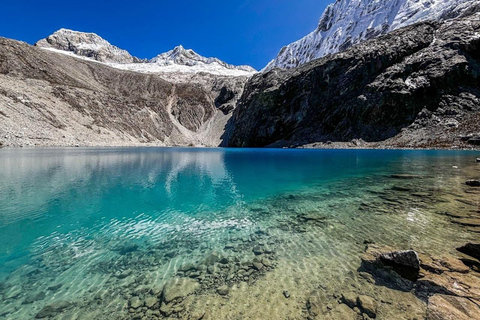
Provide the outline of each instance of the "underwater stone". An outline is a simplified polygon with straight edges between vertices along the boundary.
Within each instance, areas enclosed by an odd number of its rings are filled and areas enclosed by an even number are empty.
[[[27,296],[27,297],[22,304],[29,304],[34,302],[37,301],[45,299],[46,296],[44,292],[39,292],[39,293],[32,295]]]
[[[370,317],[374,318],[376,317],[377,309],[377,302],[372,298],[368,296],[362,295],[357,298],[357,302],[360,309]]]
[[[131,307],[135,309],[139,308],[139,307],[143,306],[143,304],[141,300],[137,297],[133,297],[129,302],[130,307]]]
[[[148,308],[150,308],[154,306],[158,301],[158,299],[156,297],[150,296],[145,299],[145,306]]]
[[[356,307],[357,303],[357,297],[355,294],[351,293],[344,293],[341,298],[341,302],[345,304],[352,309]]]
[[[208,266],[215,264],[215,263],[220,261],[222,259],[220,255],[217,251],[213,251],[206,257],[203,263],[204,264]]]
[[[194,280],[189,278],[178,278],[168,281],[163,290],[163,301],[167,303],[179,298],[182,299],[193,293],[198,289],[200,285]]]
[[[226,285],[224,285],[218,288],[217,289],[217,293],[223,296],[225,296],[229,294],[229,287]]]
[[[59,302],[55,302],[50,305],[44,306],[40,311],[35,317],[36,318],[42,318],[53,317],[64,310],[70,308],[73,304],[69,302],[65,301],[57,301]]]
[[[255,246],[252,251],[254,251],[252,252],[256,255],[260,255],[264,253],[264,249],[263,248],[259,246]]]

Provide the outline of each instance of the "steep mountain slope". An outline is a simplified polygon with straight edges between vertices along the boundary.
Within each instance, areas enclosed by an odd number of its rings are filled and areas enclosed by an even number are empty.
[[[120,70],[98,62],[49,51],[12,40],[0,38],[0,142],[7,146],[68,146],[81,145],[85,146],[142,145],[196,145],[217,146],[220,142],[220,137],[237,99],[248,77],[228,77],[209,74],[177,73],[173,76],[169,73],[146,74]]]
[[[93,33],[86,33],[65,29],[61,29],[48,37],[37,42],[35,45],[39,47],[60,53],[74,55],[101,62],[118,69],[147,73],[172,72],[195,73],[205,72],[217,75],[232,76],[249,76],[257,71],[249,66],[235,66],[224,62],[216,58],[206,58],[196,53],[192,49],[187,50],[181,46],[177,46],[172,50],[159,55],[152,59],[148,60],[142,60],[131,55],[126,51],[112,45],[108,41]]]
[[[269,72],[255,75],[248,83],[231,120],[231,126],[223,137],[225,145],[237,147],[290,146],[312,145],[325,146],[332,142],[354,142],[345,146],[400,147],[441,147],[468,146],[467,140],[474,144],[479,140],[469,138],[480,134],[480,12],[467,17],[450,20],[443,23],[428,22],[406,27],[381,37],[355,46],[344,52],[313,61],[291,70],[275,69]]]
[[[320,20],[317,29],[303,38],[281,49],[277,57],[266,66],[265,72],[275,67],[284,68],[293,68],[312,60],[345,50],[349,47],[362,41],[374,38],[392,31],[418,22],[430,20],[438,21],[468,14],[480,8],[479,0],[338,0],[327,7]]]

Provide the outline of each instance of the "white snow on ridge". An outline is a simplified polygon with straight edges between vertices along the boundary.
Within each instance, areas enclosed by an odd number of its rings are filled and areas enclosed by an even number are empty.
[[[40,48],[42,49],[66,55],[80,59],[110,66],[118,69],[136,72],[152,74],[159,73],[201,73],[203,72],[215,75],[226,76],[250,76],[257,72],[252,67],[252,71],[237,69],[229,69],[215,62],[204,65],[192,65],[190,66],[173,64],[165,65],[145,62],[135,63],[122,63],[102,62],[88,57],[80,56],[72,52],[51,48]]]
[[[184,49],[181,45],[168,52],[161,54],[150,60],[142,60],[132,56],[126,51],[114,46],[96,34],[79,32],[66,29],[61,29],[45,39],[38,41],[35,45],[43,49],[76,57],[84,60],[93,61],[105,64],[118,69],[144,73],[199,73],[203,72],[216,75],[231,76],[250,76],[258,71],[253,68],[245,65],[239,66],[228,64],[216,58],[207,58],[200,55],[191,50]]]
[[[277,57],[268,64],[262,71],[267,71],[276,67],[283,68],[293,68],[310,61],[330,54],[339,52],[366,39],[370,39],[418,22],[429,20],[441,20],[453,17],[460,14],[474,4],[478,4],[478,0],[338,0],[334,3],[329,5],[321,16],[317,29],[301,39],[281,49]]]

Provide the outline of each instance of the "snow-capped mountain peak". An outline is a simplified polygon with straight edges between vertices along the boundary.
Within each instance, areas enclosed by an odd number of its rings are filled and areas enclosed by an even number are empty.
[[[254,68],[244,65],[238,66],[232,65],[215,58],[207,58],[200,55],[190,49],[186,49],[180,45],[169,51],[161,54],[150,60],[143,60],[133,56],[127,51],[119,48],[111,44],[101,37],[94,33],[88,33],[75,31],[67,29],[60,29],[48,37],[37,42],[36,46],[61,53],[78,56],[87,59],[95,60],[99,62],[104,63],[116,68],[145,73],[163,73],[167,72],[196,73],[203,72],[220,75],[233,76],[247,76],[257,72]]]
[[[101,62],[114,63],[131,63],[140,62],[140,59],[132,56],[127,51],[114,46],[101,37],[94,33],[88,33],[65,29],[60,29],[48,37],[37,42],[35,45],[39,47],[55,49],[71,52],[77,55],[90,58]]]
[[[330,54],[342,51],[359,42],[379,36],[408,25],[427,20],[442,20],[455,17],[477,5],[479,0],[337,0],[326,8],[320,19],[318,26],[315,30],[303,38],[282,48],[276,58],[268,64],[264,70],[269,70],[276,67],[283,68],[293,68],[310,61]]]
[[[151,63],[154,63],[161,66],[168,66],[175,65],[188,66],[192,67],[197,66],[216,65],[228,69],[236,69],[245,71],[250,72],[256,72],[256,70],[249,66],[235,66],[224,62],[216,58],[207,58],[200,55],[191,49],[185,49],[181,44],[172,50],[161,54],[154,58],[148,61]]]

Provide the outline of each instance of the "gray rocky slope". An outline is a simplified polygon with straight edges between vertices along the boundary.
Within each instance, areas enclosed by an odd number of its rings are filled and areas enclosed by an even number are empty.
[[[218,146],[226,123],[230,116],[236,100],[241,93],[247,77],[222,76],[205,73],[161,73],[149,74],[120,70],[98,62],[85,60],[46,50],[13,40],[0,38],[0,143],[4,146],[120,146],[142,145],[177,146],[187,145],[206,146]],[[131,59],[120,52],[122,59]]]
[[[480,134],[480,12],[468,16],[451,20],[441,23],[427,22],[405,27],[386,35],[355,46],[344,52],[313,61],[291,70],[278,69],[255,75],[248,83],[231,120],[229,128],[223,137],[224,145],[236,147],[295,146],[321,146],[418,147],[422,148],[439,147],[467,147],[480,141],[472,137]]]

